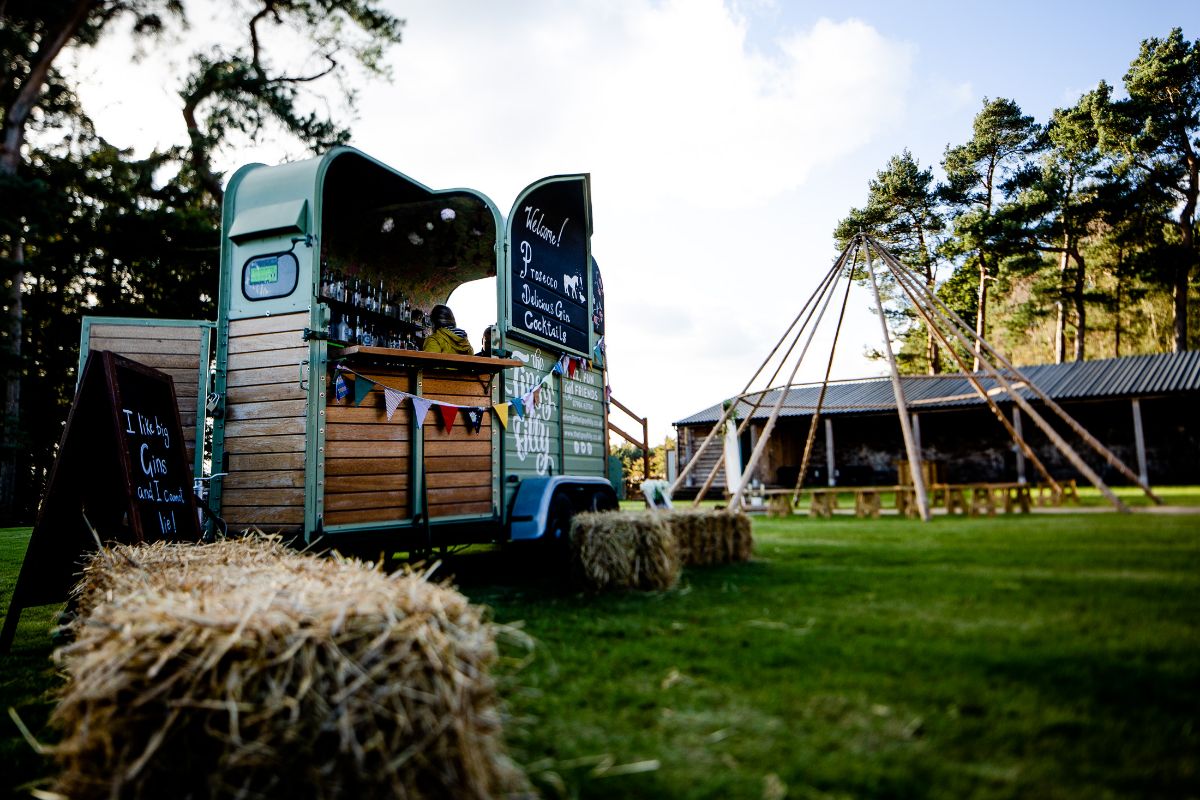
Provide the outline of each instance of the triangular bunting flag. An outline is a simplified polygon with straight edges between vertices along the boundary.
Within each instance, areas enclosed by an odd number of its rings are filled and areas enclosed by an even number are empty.
[[[384,395],[387,418],[390,421],[406,394],[393,388],[384,386]]]
[[[451,431],[458,412],[458,407],[453,405],[439,404],[438,411],[444,428],[447,433]]]
[[[568,363],[567,373],[569,378],[573,378],[577,368],[577,362],[575,358],[571,358]]]
[[[513,411],[522,419],[525,415],[525,408],[523,399],[519,398],[514,398],[509,403]]]
[[[507,429],[508,419],[509,403],[499,403],[493,405],[492,408],[496,414],[502,426]]]
[[[532,392],[531,398],[532,402],[531,405],[536,406],[540,402],[540,398],[542,387],[540,386]]]
[[[563,374],[564,369],[563,364],[562,357],[555,364],[551,372],[555,374]]]
[[[336,374],[334,383],[335,399],[339,402],[347,396],[349,391],[340,369]]]
[[[479,433],[483,419],[484,409],[473,407],[464,409],[465,424],[469,430],[475,433]]]
[[[360,375],[356,375],[354,381],[354,405],[359,405],[375,385],[374,381]]]
[[[409,395],[414,409],[414,419],[418,428],[422,427],[427,413],[433,401],[413,395]]]

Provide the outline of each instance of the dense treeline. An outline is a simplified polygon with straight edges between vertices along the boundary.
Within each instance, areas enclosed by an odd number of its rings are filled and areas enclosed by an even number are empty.
[[[222,175],[212,164],[224,149],[280,132],[313,153],[348,140],[350,132],[332,118],[352,110],[353,93],[345,90],[347,77],[387,74],[382,60],[387,48],[399,43],[403,23],[381,9],[379,0],[244,0],[210,5],[200,0],[0,0],[0,295],[0,374],[4,382],[3,436],[0,440],[0,525],[31,521],[50,467],[73,392],[82,315],[129,315],[210,320],[215,316]],[[177,127],[179,145],[141,159],[109,142],[83,111],[70,76],[60,68],[64,54],[115,37],[132,37],[142,49],[192,47],[185,74],[156,76],[172,84],[179,103],[161,114]],[[186,25],[188,10],[233,21],[238,36],[204,43]]]
[[[1200,257],[1196,227],[1197,196],[1200,189],[1200,40],[1188,42],[1177,27],[1166,38],[1145,40],[1124,77],[1122,98],[1104,81],[1071,107],[1056,109],[1046,123],[1038,123],[1010,99],[985,99],[968,142],[947,147],[941,159],[941,181],[908,150],[892,158],[870,183],[866,206],[852,210],[834,231],[841,247],[858,231],[870,232],[919,275],[925,284],[965,319],[975,321],[976,332],[1006,350],[1017,363],[1055,362],[1195,348],[1200,341],[1197,276]],[[894,287],[889,287],[888,318],[902,344],[898,358],[903,371],[936,373],[956,367]]]

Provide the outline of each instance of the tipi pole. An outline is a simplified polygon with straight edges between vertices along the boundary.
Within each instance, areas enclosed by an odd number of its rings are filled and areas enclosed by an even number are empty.
[[[893,264],[891,260],[883,258],[884,262],[908,297],[919,314],[952,358],[963,375],[973,387],[1012,438],[1026,458],[1031,462],[1047,483],[1051,485],[1056,494],[1061,493],[1061,488],[1032,449],[1008,419],[993,398],[983,387],[976,376],[966,366],[965,362],[951,343],[947,336],[935,322],[930,311],[922,305],[923,298],[911,287],[925,288],[904,271],[903,265]]]
[[[777,352],[793,329],[814,303],[819,301],[819,297],[824,294],[841,267],[847,252],[843,251],[831,268],[823,277],[816,290],[809,298],[783,334],[738,395],[738,399],[742,398]],[[723,411],[720,419],[706,437],[697,451],[682,468],[671,488],[672,495],[678,489],[710,445],[716,433],[722,429],[729,415],[736,406],[736,401]],[[799,340],[807,321],[796,334],[788,351],[788,355]]]
[[[1078,454],[1029,403],[1012,384],[972,343],[961,331],[971,331],[957,314],[950,309],[935,295],[929,294],[938,307],[945,310],[944,319],[954,319],[958,325],[951,325],[950,329],[968,352],[972,354],[992,377],[1003,386],[1005,390],[1051,440],[1063,455],[1099,490],[1107,497],[1117,510],[1123,513],[1129,513],[1129,509]],[[1009,369],[1018,375],[1025,385],[1031,388],[1035,388],[1032,383],[1009,365]],[[996,353],[985,341],[984,344],[991,353]]]
[[[830,349],[827,366],[815,409],[811,418],[800,468],[791,502],[793,506],[798,502],[802,484],[808,467],[815,439],[816,431],[826,393],[838,342],[848,302],[849,293],[854,283],[848,276],[846,289]],[[857,250],[851,262],[851,272],[857,259]]]
[[[867,271],[881,327],[883,342],[889,365],[895,398],[919,512],[923,521],[930,521],[930,513],[923,474],[921,454],[916,447],[911,428],[911,424],[887,325],[887,320],[883,307],[874,270],[872,255],[873,242],[864,236],[867,266]]]
[[[841,264],[845,256],[844,252],[835,262],[834,266],[823,278],[816,291],[808,298],[797,317],[789,327],[784,336],[791,332],[801,317],[805,317],[767,383],[768,387],[772,385],[806,330],[821,299],[833,286]],[[774,356],[783,340],[782,338],[747,384],[743,391],[725,411],[717,425],[709,433],[705,445],[719,433],[724,436],[723,429],[730,414],[736,413],[736,403],[746,399],[746,391]],[[693,507],[698,507],[717,476],[725,459],[725,454],[724,449],[715,461],[702,487],[693,501]],[[752,406],[738,427],[737,434],[744,432],[755,414],[761,406],[764,398],[770,389],[757,393]],[[703,445],[689,464],[689,467],[696,462],[704,449]]]
[[[833,287],[836,281],[829,286],[825,294],[824,302],[809,332],[808,336],[783,389],[765,424],[761,435],[742,474],[738,489],[730,501],[729,510],[732,513],[740,510],[742,498],[749,484],[750,478],[763,454],[769,441],[780,412],[791,390],[797,372],[805,357],[834,294]],[[850,281],[851,277],[847,275],[845,280]]]

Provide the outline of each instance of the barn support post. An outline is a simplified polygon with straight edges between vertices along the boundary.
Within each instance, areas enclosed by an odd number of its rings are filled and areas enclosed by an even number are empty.
[[[929,521],[931,517],[921,463],[921,455],[916,446],[910,424],[907,406],[887,326],[887,322],[875,274],[872,254],[873,244],[869,240],[865,249],[868,275],[881,327],[883,344],[889,365],[894,394],[919,513],[923,521]]]
[[[1134,397],[1131,401],[1131,406],[1134,430],[1136,454],[1139,476],[1142,482],[1149,486],[1148,470],[1142,418],[1139,398]]]
[[[828,486],[833,488],[836,484],[835,469],[834,439],[832,421],[828,416],[824,421],[825,430],[827,481]]]
[[[1025,455],[1021,448],[1022,447],[1016,446],[1016,464],[1017,482],[1021,484],[1027,483],[1025,464]],[[1021,437],[1023,433],[1022,428],[1022,421],[1020,409],[1014,406],[1012,410],[1012,424],[1017,436]]]

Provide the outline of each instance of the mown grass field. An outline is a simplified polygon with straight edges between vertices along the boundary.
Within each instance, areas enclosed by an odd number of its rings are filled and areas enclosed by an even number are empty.
[[[471,553],[447,564],[471,599],[491,606],[496,621],[517,626],[537,643],[532,652],[510,644],[502,673],[510,710],[509,741],[544,795],[552,797],[718,798],[963,797],[1200,797],[1200,517],[1085,513],[968,519],[939,517],[927,525],[899,519],[755,520],[756,558],[749,564],[686,571],[678,588],[663,593],[592,596],[563,591],[559,581],[530,568],[522,554]],[[42,695],[54,686],[45,631],[54,609],[26,612],[13,654],[2,658],[1,699],[39,732],[49,708]],[[9,721],[2,720],[4,782],[13,787],[42,768]],[[4,530],[0,535],[0,603],[7,604],[26,533]]]

